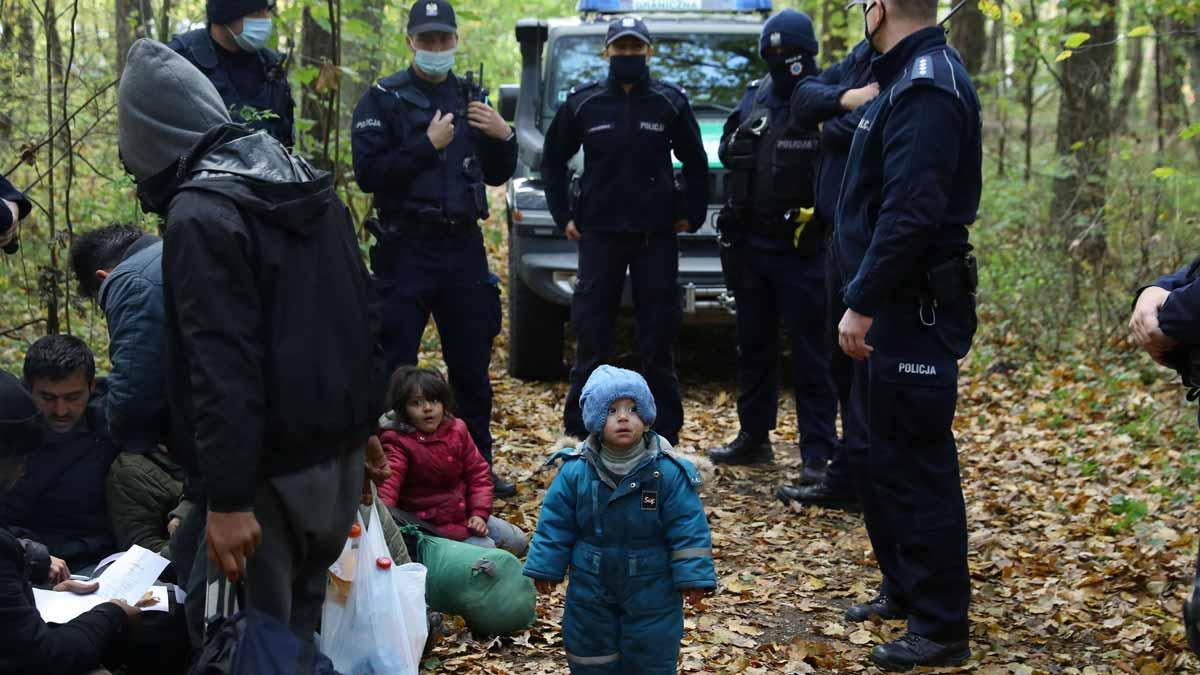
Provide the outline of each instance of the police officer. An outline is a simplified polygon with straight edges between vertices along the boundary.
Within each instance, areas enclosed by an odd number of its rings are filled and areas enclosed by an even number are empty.
[[[578,279],[572,302],[571,320],[578,345],[564,412],[565,432],[581,439],[587,436],[578,402],[583,386],[594,369],[608,360],[613,348],[616,316],[628,271],[632,284],[641,367],[659,409],[655,430],[674,446],[684,419],[674,360],[674,347],[683,314],[679,284],[677,233],[698,230],[707,214],[707,160],[697,123],[684,90],[649,76],[648,62],[653,52],[651,35],[641,18],[624,15],[609,24],[603,56],[610,62],[608,79],[575,87],[559,108],[546,135],[542,170],[548,204],[556,223],[579,248]],[[579,198],[571,203],[567,163],[582,145],[585,165],[579,180]],[[682,186],[677,188],[673,173],[671,151],[682,161]]]
[[[730,170],[728,202],[720,217],[722,267],[737,304],[738,411],[741,431],[731,443],[708,453],[713,462],[739,464],[769,461],[773,454],[767,433],[776,426],[780,357],[779,330],[781,318],[791,342],[794,390],[805,484],[820,481],[835,443],[836,404],[829,369],[829,354],[825,331],[825,222],[813,217],[813,178],[819,147],[818,125],[793,112],[790,104],[799,82],[817,75],[815,59],[819,47],[810,17],[789,8],[770,18],[763,27],[758,47],[769,68],[768,76],[749,85],[742,101],[726,122],[720,146],[720,159]]]
[[[1183,384],[1195,392],[1195,388],[1200,386],[1200,284],[1195,282],[1200,276],[1200,257],[1176,273],[1163,276],[1138,291],[1129,325],[1136,344],[1160,364],[1176,370],[1182,377]],[[1187,638],[1192,650],[1200,656],[1200,560],[1198,560],[1197,573],[1190,596],[1183,607]]]
[[[30,213],[32,205],[24,195],[15,189],[12,185],[4,176],[0,174],[0,249],[9,254],[14,254],[18,251],[17,228],[18,222]]]
[[[233,121],[246,124],[252,128],[264,130],[290,149],[294,143],[294,103],[287,79],[286,58],[266,46],[273,29],[271,13],[273,3],[268,0],[208,0],[206,6],[206,27],[174,36],[168,46],[183,56],[210,79],[221,96]]]
[[[952,426],[957,398],[957,361],[969,351],[976,327],[975,302],[976,272],[966,229],[976,218],[981,189],[981,134],[979,100],[962,62],[936,23],[937,0],[852,0],[863,7],[866,38],[880,55],[870,63],[881,93],[863,114],[852,142],[836,215],[835,254],[846,285],[842,296],[847,309],[839,324],[839,347],[856,361],[852,395],[865,412],[869,441],[866,451],[851,447],[867,528],[884,580],[877,599],[851,609],[848,619],[907,617],[909,631],[898,640],[875,647],[870,659],[886,670],[958,665],[969,659],[968,630],[969,581],[965,508]]]
[[[446,0],[420,0],[413,5],[408,18],[408,45],[414,54],[413,66],[380,80],[360,100],[353,117],[352,147],[355,177],[362,190],[373,194],[378,220],[367,225],[377,238],[371,257],[382,322],[382,340],[389,369],[416,363],[422,335],[431,314],[436,322],[451,385],[462,417],[481,452],[491,465],[493,440],[489,428],[492,405],[492,389],[488,373],[493,341],[502,327],[498,278],[490,272],[478,221],[489,217],[485,185],[501,185],[510,178],[516,167],[517,145],[513,131],[486,101],[480,86],[452,73],[458,40],[455,12]],[[493,475],[496,495],[514,495],[516,486]]]
[[[879,93],[869,63],[875,54],[868,41],[863,40],[852,49],[842,61],[824,70],[817,77],[804,79],[797,85],[792,106],[804,121],[821,124],[819,157],[815,182],[815,218],[822,223],[834,223],[838,196],[852,137],[868,103]],[[841,290],[844,284],[831,255],[826,258],[826,288],[828,292],[828,328],[832,336],[831,371],[841,407],[843,439],[836,445],[824,479],[814,484],[784,485],[777,490],[777,497],[786,504],[796,501],[802,504],[849,510],[860,510],[856,489],[850,469],[847,444],[855,444],[864,448],[867,441],[862,412],[850,410],[850,393],[853,371],[852,360],[837,347],[837,324],[846,308],[842,301]]]

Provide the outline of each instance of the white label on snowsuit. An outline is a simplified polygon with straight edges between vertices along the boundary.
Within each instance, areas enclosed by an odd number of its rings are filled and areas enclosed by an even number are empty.
[[[936,367],[930,364],[908,363],[899,363],[898,368],[898,372],[902,374],[911,374],[931,376],[937,374]]]

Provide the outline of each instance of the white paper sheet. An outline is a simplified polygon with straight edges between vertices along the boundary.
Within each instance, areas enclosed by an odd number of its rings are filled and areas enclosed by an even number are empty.
[[[168,587],[153,585],[168,563],[166,559],[142,547],[135,545],[114,562],[98,577],[93,580],[99,583],[99,587],[95,593],[83,595],[34,589],[35,603],[43,619],[48,623],[64,623],[102,603],[114,598],[119,598],[132,605],[136,605],[149,590],[157,601],[152,607],[144,608],[150,611],[169,611]]]
[[[48,623],[66,623],[83,613],[106,601],[93,594],[89,595],[78,595],[67,592],[57,592],[33,588],[34,597],[37,608],[44,621]]]

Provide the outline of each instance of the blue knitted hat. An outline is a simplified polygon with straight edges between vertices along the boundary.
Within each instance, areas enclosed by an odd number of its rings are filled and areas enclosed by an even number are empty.
[[[656,406],[652,395],[644,378],[637,372],[601,364],[591,375],[584,386],[579,400],[585,428],[592,433],[600,434],[605,425],[610,405],[615,401],[624,398],[634,399],[638,409],[638,415],[647,427],[652,426],[656,418]]]

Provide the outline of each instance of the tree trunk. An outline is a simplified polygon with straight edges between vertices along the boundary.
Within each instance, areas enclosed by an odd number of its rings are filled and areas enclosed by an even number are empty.
[[[1105,186],[1109,160],[1109,139],[1111,132],[1111,84],[1115,61],[1115,49],[1117,0],[1068,0],[1063,3],[1064,14],[1072,10],[1074,15],[1084,17],[1080,23],[1066,26],[1065,33],[1084,32],[1091,34],[1092,47],[1078,50],[1063,62],[1059,80],[1062,89],[1057,121],[1056,154],[1070,173],[1054,178],[1054,191],[1051,207],[1051,220],[1065,236],[1065,243],[1074,265],[1085,262],[1095,265],[1104,257],[1105,241],[1102,214],[1106,200]]]
[[[334,123],[331,119],[330,101],[325,77],[319,76],[302,87],[301,114],[303,118],[314,122],[309,134],[308,142],[304,144],[305,154],[312,158],[314,164],[324,169],[329,169],[331,165],[330,158],[323,152]],[[302,63],[306,66],[318,66],[324,71],[331,67],[330,53],[333,47],[333,35],[313,19],[311,7],[306,7],[303,14],[302,47]]]
[[[836,0],[823,0],[821,4],[821,14],[820,21],[821,29],[820,38],[821,42],[820,48],[824,56],[823,62],[831,64],[843,59],[848,46],[846,38],[848,17],[854,14],[853,9],[847,11],[843,2]]]
[[[171,39],[171,18],[172,0],[162,0],[161,12],[157,21],[157,25],[158,41],[165,43]]]
[[[1140,89],[1145,59],[1146,43],[1143,38],[1133,38],[1126,40],[1126,54],[1127,68],[1123,80],[1120,97],[1117,102],[1113,115],[1113,123],[1118,133],[1128,131],[1131,110],[1136,114],[1136,109],[1134,101]],[[1137,25],[1138,12],[1136,8],[1130,7],[1127,30]]]
[[[978,5],[978,0],[968,0],[962,8],[950,21],[952,25],[951,36],[952,45],[958,50],[964,61],[968,73],[974,78],[981,72],[988,49],[988,37],[985,18]]]
[[[115,37],[117,73],[123,72],[127,53],[133,42],[140,37],[147,36],[147,26],[153,16],[152,10],[148,0],[115,0],[114,5]]]
[[[1023,180],[1028,184],[1031,179],[1032,167],[1033,125],[1036,77],[1039,69],[1038,51],[1040,47],[1037,29],[1037,11],[1036,0],[1029,0],[1029,7],[1027,8],[1030,34],[1023,39],[1019,39],[1014,42],[1014,52],[1015,70],[1022,74],[1022,106],[1024,113],[1024,130],[1023,134],[1024,150],[1024,163]]]
[[[1160,36],[1155,40],[1156,46],[1161,85],[1156,87],[1156,94],[1160,99],[1162,113],[1159,132],[1169,139],[1174,137],[1181,126],[1185,117],[1183,87],[1186,76],[1186,58],[1182,40],[1176,34],[1186,28],[1182,22],[1172,18],[1165,18],[1156,22],[1156,29]]]
[[[340,90],[342,118],[341,123],[343,129],[349,129],[354,110],[361,98],[381,75],[383,56],[380,46],[374,41],[367,42],[346,40],[343,47],[342,62],[355,72],[356,79],[347,78],[342,81]],[[359,19],[369,24],[376,34],[382,34],[385,7],[383,0],[362,0],[361,5],[356,5],[348,18]]]

